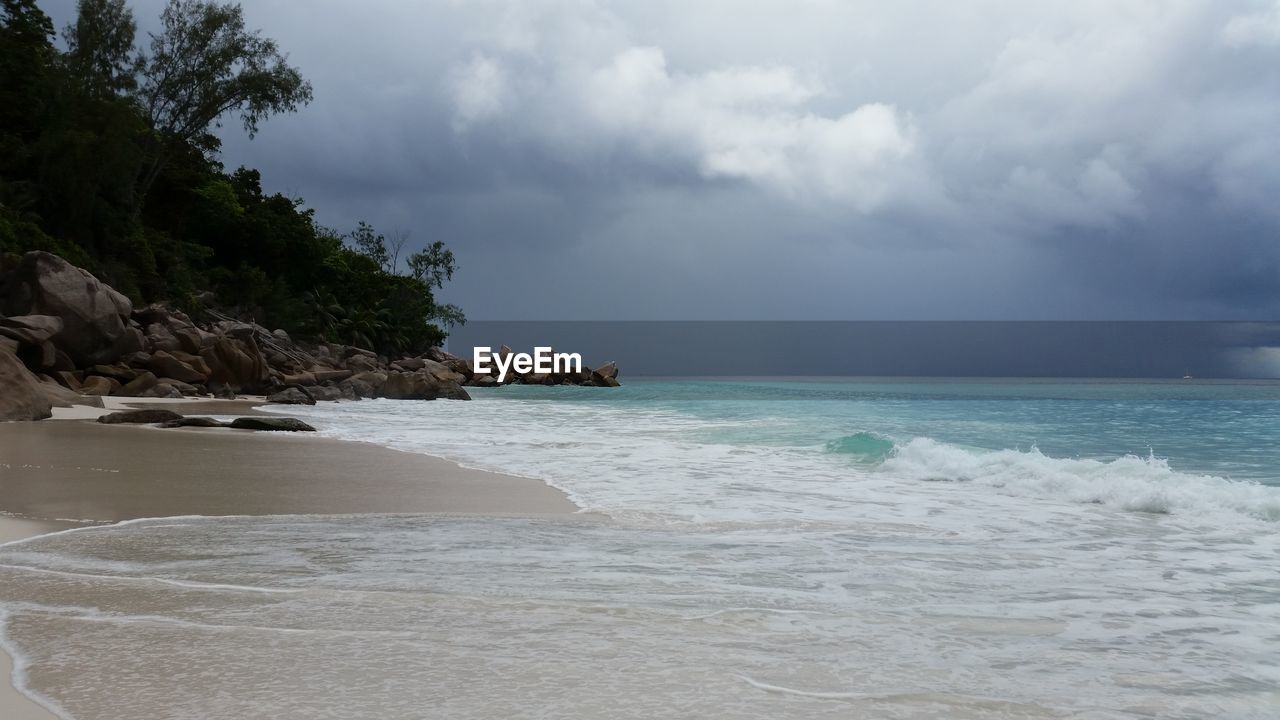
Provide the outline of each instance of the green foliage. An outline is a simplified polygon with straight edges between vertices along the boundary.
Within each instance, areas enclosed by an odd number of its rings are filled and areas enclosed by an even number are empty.
[[[34,142],[39,135],[50,95],[52,66],[57,53],[52,46],[53,22],[42,12],[33,0],[1,0],[0,5],[0,172],[8,181],[0,201],[11,205],[23,198],[26,187],[14,187],[14,180],[25,180],[23,176],[30,173]]]
[[[390,254],[387,248],[385,236],[376,233],[372,227],[364,221],[360,221],[356,229],[351,235],[351,240],[359,252],[372,260],[381,269],[389,271],[391,263]]]
[[[88,267],[92,262],[91,257],[79,246],[47,235],[36,222],[23,218],[16,213],[0,205],[0,255],[11,254],[17,255],[36,250],[54,253],[75,264]]]
[[[85,95],[99,97],[131,91],[137,86],[136,77],[142,66],[142,57],[135,52],[136,23],[132,13],[123,0],[79,0],[77,7],[77,21],[64,30],[63,35],[68,46],[65,58],[73,76],[83,83],[81,89]]]
[[[355,344],[385,353],[418,352],[443,341],[445,328],[465,321],[457,307],[435,303],[434,294],[456,271],[453,254],[438,241],[404,259],[408,274],[401,274],[400,253],[409,234],[395,233],[391,242],[363,221],[347,236],[315,223],[314,213],[300,199],[264,192],[259,171],[242,167],[228,174],[215,158],[219,143],[210,131],[228,114],[237,114],[251,136],[267,116],[295,110],[311,100],[311,87],[271,41],[246,28],[239,6],[192,0],[170,0],[145,56],[134,47],[135,20],[124,0],[79,0],[77,21],[65,29],[66,53],[53,48],[51,22],[31,0],[0,0],[0,213],[0,254],[46,249],[88,269],[140,303],[165,299],[195,310],[199,292],[213,290],[221,303],[241,315],[303,337]]]
[[[312,99],[312,88],[296,68],[290,67],[274,42],[246,29],[241,6],[196,0],[170,0],[162,15],[163,32],[151,35],[151,56],[145,59],[140,97],[153,130],[187,142],[206,131],[227,112],[239,112],[245,131],[254,136],[259,123],[270,115],[294,111]]]
[[[296,68],[289,66],[274,42],[246,29],[241,6],[196,0],[170,0],[162,14],[163,31],[151,35],[150,55],[140,59],[141,77],[137,98],[152,134],[148,148],[148,162],[138,180],[135,201],[139,210],[154,182],[168,161],[175,144],[199,147],[209,154],[216,150],[210,132],[227,113],[238,113],[245,131],[253,138],[261,121],[275,114],[295,111],[312,100],[312,88]]]
[[[121,239],[129,237],[136,229],[132,216],[132,181],[139,170],[142,156],[136,140],[144,128],[131,104],[125,99],[113,96],[97,98],[79,93],[59,92],[50,105],[50,111],[39,138],[33,145],[38,163],[33,174],[38,193],[34,208],[45,220],[49,232],[81,244],[99,254],[114,254]]]

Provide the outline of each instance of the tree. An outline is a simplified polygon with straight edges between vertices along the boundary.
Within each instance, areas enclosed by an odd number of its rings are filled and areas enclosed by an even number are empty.
[[[79,0],[77,19],[75,23],[66,27],[63,34],[67,44],[66,62],[73,75],[81,84],[82,91],[90,97],[103,97],[131,91],[136,87],[142,60],[135,50],[136,23],[132,13],[123,0]]]
[[[352,232],[351,239],[358,252],[372,260],[381,269],[385,272],[390,272],[390,256],[384,236],[375,232],[372,226],[364,221],[360,221],[356,230]]]
[[[25,166],[32,154],[33,145],[41,130],[43,112],[48,102],[49,70],[55,51],[52,45],[53,23],[32,0],[1,0],[0,5],[0,172],[7,176],[26,174]]]
[[[228,113],[238,113],[245,131],[253,138],[261,121],[278,113],[293,112],[312,101],[312,86],[290,65],[273,40],[262,38],[257,31],[247,31],[240,5],[193,0],[170,0],[162,15],[162,32],[151,35],[150,56],[145,58],[138,97],[152,134],[148,160],[135,187],[135,213],[140,212],[147,193],[177,144],[190,143],[210,153],[218,144],[210,132]]]
[[[430,319],[437,321],[444,326],[446,330],[458,325],[463,325],[467,322],[465,316],[461,308],[452,304],[444,304],[435,306],[435,311]]]
[[[0,0],[0,86],[4,100],[24,100],[22,93],[29,92],[31,86],[41,80],[46,66],[54,51],[51,42],[54,34],[52,22],[48,16],[44,14],[33,0]],[[4,107],[6,113],[21,110],[21,107]]]
[[[52,22],[33,0],[0,0],[0,59],[4,62],[0,66],[5,88],[23,79],[18,73],[24,70],[30,71],[36,69],[35,65],[43,64],[52,52],[51,40],[54,34]]]
[[[132,187],[144,159],[138,143],[146,131],[129,91],[135,87],[139,63],[134,45],[136,21],[123,0],[78,0],[76,21],[63,30],[68,49],[53,65],[49,103],[41,124],[40,139],[32,146],[37,155],[32,177],[38,187],[33,206],[44,216],[47,229],[54,236],[68,239],[98,254],[118,258],[143,250],[147,254],[140,229],[132,220]],[[119,282],[120,276],[107,270],[103,279]],[[143,266],[130,258],[130,268]]]
[[[411,277],[424,283],[429,287],[442,288],[445,281],[450,280],[456,269],[456,264],[454,256],[451,250],[447,249],[441,241],[436,241],[429,246],[420,251],[409,256],[406,261],[410,269]]]
[[[48,41],[54,33],[52,22],[49,18],[38,6],[34,0],[1,0],[0,5],[0,26],[7,37],[11,34],[35,39],[38,43]]]
[[[353,343],[387,354],[418,353],[443,341],[446,328],[464,320],[456,307],[436,303],[433,291],[451,277],[455,267],[453,255],[439,242],[406,259],[409,232],[400,230],[384,236],[363,222],[348,236],[321,226],[301,199],[265,191],[259,172],[245,167],[229,173],[217,159],[214,129],[227,115],[238,116],[251,136],[267,116],[294,110],[311,99],[311,88],[270,41],[246,30],[240,8],[220,0],[167,0],[160,31],[152,36],[146,57],[135,48],[136,24],[125,0],[77,0],[78,16],[65,30],[66,52],[53,46],[53,26],[34,0],[0,0],[0,255],[47,249],[89,270],[140,304],[166,299],[194,312],[203,306],[200,297],[207,289],[235,316],[257,318],[301,336]]]
[[[388,241],[389,245],[389,271],[398,274],[400,265],[400,257],[411,235],[410,231],[402,229],[396,229],[391,232],[391,236]]]

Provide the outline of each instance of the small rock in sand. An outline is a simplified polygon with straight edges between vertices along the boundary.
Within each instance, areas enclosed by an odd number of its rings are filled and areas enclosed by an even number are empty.
[[[315,432],[315,428],[295,418],[255,417],[242,417],[231,421],[230,428],[263,431],[311,432]]]
[[[165,422],[161,423],[158,427],[165,428],[200,427],[214,428],[228,427],[228,424],[209,417],[183,417]]]
[[[163,409],[151,408],[116,412],[99,417],[97,422],[107,424],[146,424],[163,423],[183,419],[181,415],[172,411]]]

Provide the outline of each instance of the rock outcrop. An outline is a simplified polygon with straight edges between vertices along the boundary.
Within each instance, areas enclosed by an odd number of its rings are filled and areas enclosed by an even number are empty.
[[[11,351],[0,348],[0,421],[20,421],[39,420],[52,417],[51,404],[42,388],[40,382]]]
[[[0,335],[16,340],[20,343],[38,346],[58,335],[64,328],[64,324],[61,318],[49,315],[27,315],[25,316],[0,317]]]
[[[50,253],[32,252],[0,266],[0,352],[6,355],[4,374],[0,376],[0,400],[11,419],[48,417],[47,399],[60,406],[76,401],[91,404],[103,396],[166,398],[205,396],[234,399],[238,394],[264,394],[274,403],[298,404],[370,398],[417,400],[470,400],[466,387],[493,387],[502,384],[617,386],[617,367],[613,363],[572,373],[511,373],[500,383],[495,372],[477,373],[471,361],[434,348],[418,356],[389,359],[367,349],[330,343],[306,344],[294,340],[288,333],[219,314],[208,306],[200,310],[198,321],[178,309],[159,303],[136,309],[128,299],[83,270]],[[504,344],[498,356],[510,357],[513,351]]]
[[[142,397],[159,383],[159,379],[152,373],[147,370],[136,375],[134,379],[125,384],[117,391],[114,394],[127,397]]]
[[[611,361],[592,371],[591,376],[592,380],[597,384],[610,387],[617,387],[621,384],[617,381],[618,370],[616,364]]]
[[[337,401],[347,399],[359,399],[354,397],[348,397],[339,387],[318,385],[307,388],[303,391],[316,402]]]
[[[521,373],[510,366],[503,380],[499,381],[496,363],[490,366],[490,371],[486,373],[476,372],[470,359],[455,357],[437,348],[428,353],[437,365],[443,365],[456,377],[464,378],[459,383],[465,386],[491,387],[502,384],[545,385],[549,386],[564,385],[577,385],[593,387],[619,387],[620,383],[617,378],[619,373],[616,363],[608,362],[595,369],[584,367],[578,372],[564,372],[542,373],[535,372]],[[506,358],[514,353],[510,348],[504,344],[496,356]]]
[[[64,323],[62,331],[56,334],[54,342],[78,367],[110,362],[121,355],[142,349],[143,341],[141,332],[127,324],[133,308],[127,297],[102,283],[90,273],[69,263],[56,255],[39,251],[25,254],[15,269],[0,277],[0,314],[9,317],[32,315],[54,316]]]
[[[90,397],[64,387],[56,382],[51,380],[46,382],[41,382],[41,388],[52,407],[68,408],[78,405],[101,408],[105,405],[100,397]]]
[[[305,405],[314,405],[316,401],[311,395],[301,389],[294,387],[290,387],[266,397],[267,403],[278,404]]]
[[[210,369],[209,381],[229,388],[238,393],[257,393],[269,390],[271,383],[270,369],[258,346],[252,337],[240,338],[227,335],[223,335],[215,338],[210,345],[202,351],[201,355]]]
[[[424,369],[414,372],[402,372],[394,371],[388,374],[380,389],[375,391],[377,396],[391,399],[424,400],[447,399],[470,400],[470,397],[457,381],[450,378],[444,380]],[[454,375],[445,370],[449,376]]]
[[[194,358],[203,368],[203,373],[191,364],[185,362],[169,352],[164,350],[157,350],[151,356],[147,367],[159,377],[170,378],[189,383],[204,383],[209,380],[211,371],[202,358]],[[175,348],[174,352],[182,352]]]
[[[89,376],[83,382],[80,391],[82,394],[92,396],[108,396],[117,394],[122,387],[121,383],[113,378],[100,376]]]

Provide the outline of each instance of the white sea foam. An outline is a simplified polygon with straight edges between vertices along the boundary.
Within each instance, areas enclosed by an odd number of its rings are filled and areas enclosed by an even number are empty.
[[[834,700],[866,699],[873,696],[865,693],[832,691],[810,691],[791,688],[760,682],[744,675],[738,675],[740,679],[755,688],[773,693],[788,695],[794,695],[812,698]]]
[[[1171,514],[1192,520],[1280,521],[1280,488],[1175,470],[1163,458],[1126,456],[1107,460],[1050,457],[1037,450],[986,450],[963,448],[927,438],[903,439],[884,452],[889,442],[868,432],[852,437],[877,451],[875,459],[847,454],[848,440],[800,445],[734,443],[721,440],[724,435],[760,433],[773,419],[716,420],[670,411],[483,397],[467,404],[421,404],[385,401],[321,405],[286,412],[304,415],[328,435],[443,456],[465,465],[540,479],[561,489],[582,507],[626,520],[656,522],[858,521],[868,503],[889,507],[962,503],[1018,509],[1003,499],[1011,496],[1075,505],[1094,505],[1115,510]],[[944,490],[930,480],[956,482],[966,487]],[[1027,513],[1055,510],[1040,505],[1021,507]],[[903,509],[905,520],[917,514]]]
[[[807,528],[692,531],[544,520],[361,516],[214,518],[177,524],[156,521],[55,536],[0,551],[0,561],[14,552],[57,573],[19,576],[0,565],[0,596],[10,640],[44,671],[69,679],[45,690],[82,720],[124,716],[425,718],[558,717],[906,718],[1193,717],[1267,718],[1279,672],[1271,663],[1277,623],[1275,545],[1221,535],[1196,546],[1179,529],[1148,522],[1141,537],[1118,537],[1112,525],[1078,524],[1070,538],[1051,525],[1038,538],[1022,532],[996,542],[958,536],[945,543],[913,535]],[[100,563],[113,567],[125,557],[146,558],[129,576],[71,572]],[[217,586],[267,587],[294,593],[209,592]],[[112,706],[101,703],[101,687],[114,688]],[[138,583],[159,576],[175,583]]]
[[[12,673],[8,680],[17,691],[62,720],[76,720],[73,716],[64,709],[55,701],[29,684],[28,669],[31,662],[30,656],[8,638],[6,628],[11,613],[4,607],[0,605],[0,651],[8,655],[12,663]]]
[[[361,440],[548,481],[615,523],[434,516],[258,517],[157,519],[64,532],[0,546],[0,600],[8,642],[53,676],[73,679],[45,691],[83,720],[114,716],[372,718],[606,717],[853,718],[1272,718],[1277,705],[1280,583],[1276,488],[1186,472],[1156,457],[1068,458],[1030,450],[984,450],[833,419],[833,410],[800,423],[780,412],[692,413],[676,407],[547,402],[480,393],[473,403],[360,402],[282,410],[309,419],[324,435]],[[112,687],[120,705],[104,709],[97,688]]]
[[[1047,457],[1035,448],[1025,451],[1012,450],[982,451],[961,448],[919,437],[897,447],[881,467],[881,471],[912,480],[969,482],[1009,494],[1062,500],[1074,503],[1097,504],[1122,510],[1193,515],[1231,513],[1268,521],[1280,521],[1280,489],[1246,481],[1234,481],[1212,476],[1181,473],[1171,469],[1167,460],[1151,456],[1146,457],[1126,456],[1109,461]]]

